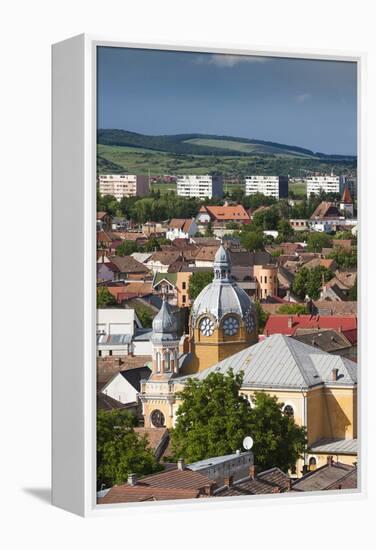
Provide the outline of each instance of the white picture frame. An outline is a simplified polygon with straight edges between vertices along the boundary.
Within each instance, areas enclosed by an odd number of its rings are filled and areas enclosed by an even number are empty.
[[[349,54],[333,51],[308,51],[238,48],[220,44],[143,44],[129,43],[86,35],[79,35],[54,45],[52,49],[52,213],[53,220],[52,237],[52,295],[53,299],[52,330],[52,501],[54,505],[82,516],[109,514],[121,511],[128,513],[133,509],[151,510],[160,507],[213,509],[219,506],[254,506],[263,505],[284,506],[286,499],[310,501],[364,498],[366,494],[366,449],[365,424],[367,359],[363,321],[366,317],[365,270],[360,269],[358,278],[359,292],[359,359],[360,363],[358,401],[359,467],[358,490],[334,491],[329,494],[314,493],[299,495],[290,493],[255,498],[249,497],[202,499],[198,502],[186,501],[154,503],[123,504],[101,507],[96,504],[96,419],[96,341],[95,337],[96,309],[95,251],[96,247],[95,203],[96,197],[96,47],[102,46],[202,52],[347,61],[356,62],[358,69],[358,178],[362,183],[359,187],[359,262],[364,261],[366,242],[366,203],[364,87],[366,58],[364,53]],[[69,343],[66,341],[69,327]]]

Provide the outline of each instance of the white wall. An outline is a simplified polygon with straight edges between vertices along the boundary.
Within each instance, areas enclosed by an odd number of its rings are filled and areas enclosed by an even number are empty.
[[[97,309],[97,332],[104,330],[106,334],[129,334],[133,336],[134,332],[135,312],[133,309]]]
[[[108,385],[103,388],[102,392],[119,401],[124,404],[132,403],[137,401],[138,392],[119,372]]]

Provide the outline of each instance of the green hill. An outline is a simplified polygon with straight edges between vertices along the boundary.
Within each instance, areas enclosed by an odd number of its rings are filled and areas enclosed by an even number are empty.
[[[187,155],[202,155],[239,156],[272,155],[302,158],[327,159],[332,161],[353,161],[356,157],[341,155],[327,155],[311,151],[311,150],[295,146],[253,139],[225,136],[198,134],[159,135],[153,136],[115,129],[99,129],[97,135],[97,142],[102,145],[119,146],[126,146],[145,150]]]

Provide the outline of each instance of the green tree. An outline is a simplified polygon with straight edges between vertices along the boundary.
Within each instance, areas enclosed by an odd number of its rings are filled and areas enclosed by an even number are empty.
[[[101,309],[106,308],[113,306],[117,304],[115,297],[110,293],[107,287],[103,286],[97,288],[97,308]]]
[[[245,230],[240,232],[240,241],[243,247],[250,251],[263,250],[264,244],[264,236],[262,231],[255,231]]]
[[[213,237],[214,235],[212,224],[212,223],[213,222],[209,221],[206,227],[205,232],[205,237]]]
[[[352,288],[350,289],[349,294],[349,299],[352,301],[357,301],[357,279],[356,279],[354,284]]]
[[[353,268],[357,266],[357,248],[355,247],[350,250],[347,250],[343,248],[339,248],[334,250],[331,254],[327,258],[334,259],[339,267],[345,269],[349,269]]]
[[[213,278],[213,273],[210,271],[205,271],[201,272],[194,272],[191,276],[189,282],[189,287],[188,291],[190,299],[195,299],[198,295],[206,286],[212,282]]]
[[[140,437],[133,429],[136,423],[135,417],[127,411],[119,410],[115,410],[107,411],[99,410],[97,414],[97,483],[99,488],[104,484],[108,487],[126,482],[128,475],[131,473],[145,475],[153,473],[163,468],[157,462],[153,453],[150,449],[147,437]]]
[[[256,392],[252,397],[253,409],[249,429],[254,441],[253,451],[257,460],[257,464],[262,471],[276,466],[285,472],[295,467],[296,462],[302,455],[307,443],[305,427],[299,427],[292,418],[283,413],[284,403],[279,403],[276,397],[263,392]]]
[[[180,395],[182,402],[177,412],[176,423],[171,435],[173,451],[176,457],[183,457],[189,462],[231,453],[240,448],[245,435],[252,435],[255,442],[254,450],[257,457],[257,464],[263,469],[278,465],[284,472],[293,467],[304,449],[306,443],[305,430],[296,426],[293,420],[282,413],[283,404],[279,404],[275,398],[263,393],[253,396],[254,405],[252,409],[247,399],[240,395],[243,376],[241,372],[235,375],[231,369],[227,374],[211,373],[203,380],[189,379]]]
[[[290,224],[288,220],[284,219],[281,219],[278,223],[277,227],[278,235],[278,240],[281,242],[286,242],[290,240],[294,235],[294,231]]]
[[[322,248],[329,248],[332,244],[332,240],[330,236],[325,233],[314,232],[309,234],[307,241],[307,251],[310,252],[317,252],[315,253],[321,252]]]
[[[265,325],[269,316],[269,313],[265,312],[261,305],[259,301],[255,301],[255,306],[258,325],[258,329],[260,334],[262,333],[265,327]]]
[[[277,311],[278,314],[289,314],[293,315],[300,314],[307,314],[307,308],[305,304],[294,303],[292,304],[284,304],[279,307]]]
[[[116,249],[116,254],[120,256],[128,256],[135,252],[137,252],[138,248],[136,242],[127,240],[124,240]]]
[[[307,295],[312,299],[318,299],[320,295],[320,291],[324,282],[328,281],[335,275],[329,270],[322,266],[317,266],[309,270],[307,267],[302,267],[298,272],[293,283],[293,292],[303,300]]]

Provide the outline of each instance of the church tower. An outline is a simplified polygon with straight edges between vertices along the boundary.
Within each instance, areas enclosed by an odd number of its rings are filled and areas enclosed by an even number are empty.
[[[173,391],[173,379],[179,374],[179,338],[177,334],[177,322],[169,304],[164,297],[161,309],[154,319],[152,324],[153,330],[151,338],[152,346],[152,373],[149,379],[141,384],[141,388],[140,399],[143,407],[144,425],[149,428],[172,427],[173,407],[175,403],[175,397]]]
[[[236,284],[231,275],[231,264],[228,252],[221,244],[216,254],[213,266],[214,275],[213,282],[206,286],[197,297],[192,306],[190,320],[190,350],[192,354],[192,359],[183,369],[182,375],[201,371],[246,348],[258,342],[258,331],[255,307],[249,296]]]
[[[340,204],[340,208],[341,212],[345,215],[347,214],[350,218],[354,215],[354,207],[352,198],[348,187],[346,183],[343,193]]]

